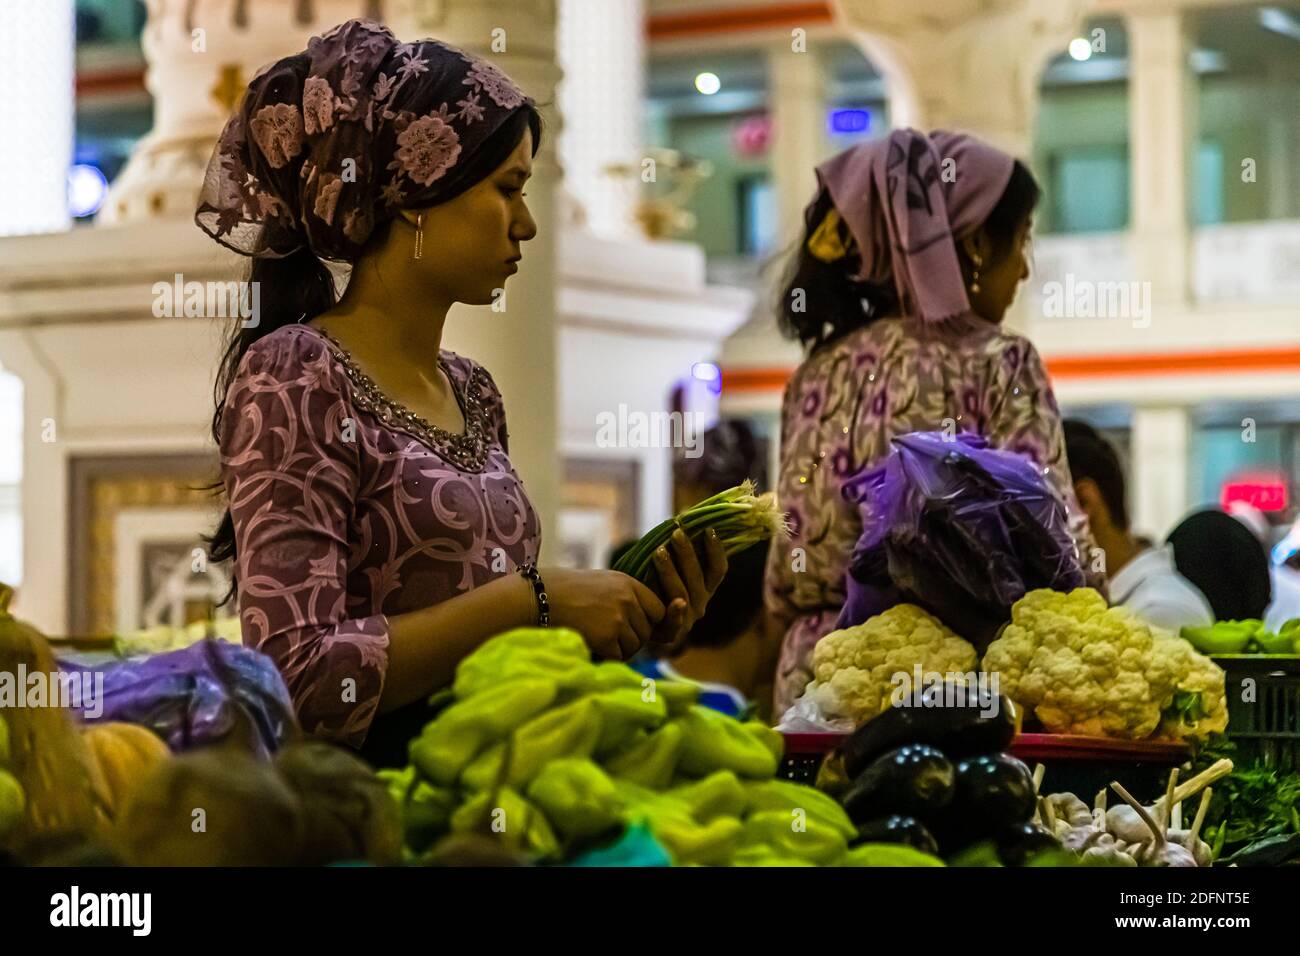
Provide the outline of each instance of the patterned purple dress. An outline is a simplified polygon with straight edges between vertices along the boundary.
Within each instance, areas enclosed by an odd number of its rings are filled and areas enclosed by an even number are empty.
[[[467,426],[459,437],[432,426],[387,399],[326,332],[301,323],[276,330],[251,345],[229,390],[220,436],[221,468],[236,533],[238,595],[244,643],[272,657],[283,674],[305,731],[356,747],[364,742],[375,718],[388,664],[389,616],[424,608],[486,583],[539,556],[541,526],[508,456],[505,416],[500,394],[486,368],[444,349],[439,361],[453,383]]]
[[[777,493],[781,507],[789,513],[794,533],[790,543],[770,549],[765,579],[765,603],[784,633],[775,686],[775,713],[782,714],[812,678],[812,647],[834,626],[845,599],[844,577],[863,526],[857,506],[841,497],[843,481],[885,457],[892,437],[918,430],[938,430],[949,417],[957,429],[977,432],[999,447],[1025,453],[1047,469],[1047,477],[1066,504],[1071,532],[1084,555],[1092,553],[1087,519],[1075,500],[1066,460],[1058,406],[1041,360],[1029,340],[989,325],[958,340],[919,337],[906,319],[882,319],[852,332],[810,355],[795,372],[785,389],[781,421],[781,462]],[[803,548],[802,561],[793,560],[793,548]],[[1089,573],[1089,584],[1103,585],[1103,579]]]

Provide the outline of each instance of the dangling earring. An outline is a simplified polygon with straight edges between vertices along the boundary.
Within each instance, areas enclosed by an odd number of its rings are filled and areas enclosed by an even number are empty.
[[[969,289],[972,294],[978,294],[981,290],[979,282],[979,269],[982,264],[982,259],[977,255],[972,258],[974,265]]]
[[[413,259],[418,260],[422,258],[423,222],[423,214],[421,212],[417,214],[417,218],[415,226],[416,232],[414,243]]]

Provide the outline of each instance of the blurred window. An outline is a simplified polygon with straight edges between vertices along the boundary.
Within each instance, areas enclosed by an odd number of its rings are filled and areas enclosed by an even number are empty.
[[[772,183],[766,174],[741,177],[736,184],[737,189],[739,238],[738,249],[741,254],[751,256],[763,255],[770,251],[776,232],[776,206]]]
[[[23,457],[22,432],[23,387],[19,378],[0,369],[0,581],[16,587],[22,580],[22,540],[21,486]]]

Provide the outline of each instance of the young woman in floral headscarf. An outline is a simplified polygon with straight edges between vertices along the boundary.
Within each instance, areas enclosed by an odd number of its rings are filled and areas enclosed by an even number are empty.
[[[195,221],[217,241],[253,259],[251,281],[260,283],[261,314],[249,328],[234,328],[218,374],[214,423],[229,509],[210,546],[215,560],[233,559],[244,640],[278,662],[305,730],[356,746],[376,764],[404,764],[406,745],[428,718],[424,700],[451,680],[458,662],[488,637],[513,627],[548,623],[576,628],[599,658],[629,658],[647,641],[674,642],[701,614],[727,567],[717,539],[708,542],[703,565],[685,538],[657,557],[666,602],[626,574],[538,567],[540,524],[510,460],[502,397],[486,368],[440,347],[445,319],[452,303],[487,304],[512,273],[536,227],[523,197],[542,129],[534,103],[491,63],[432,40],[403,44],[377,22],[351,20],[259,73],[226,127],[208,170]],[[353,271],[341,299],[322,259],[350,263]]]
[[[1008,155],[966,135],[905,129],[838,154],[817,169],[819,188],[805,215],[806,229],[779,311],[783,332],[801,342],[808,354],[789,382],[783,398],[779,501],[793,525],[793,539],[770,549],[764,594],[773,640],[782,641],[773,708],[780,715],[810,682],[813,645],[834,627],[845,599],[845,574],[864,525],[857,505],[840,494],[845,480],[884,458],[895,435],[950,427],[977,432],[997,446],[1025,453],[1041,466],[1068,509],[1071,530],[1083,556],[1092,553],[1086,518],[1074,499],[1056,400],[1039,355],[1028,340],[999,326],[1028,270],[1026,251],[1039,190],[1028,168]],[[793,548],[801,548],[801,562],[792,561]]]

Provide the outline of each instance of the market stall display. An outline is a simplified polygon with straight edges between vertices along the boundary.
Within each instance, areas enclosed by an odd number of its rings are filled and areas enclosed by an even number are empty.
[[[628,827],[643,824],[675,864],[736,865],[882,865],[883,858],[867,846],[850,849],[857,832],[837,802],[813,788],[774,779],[783,746],[780,735],[759,722],[742,722],[698,705],[696,685],[648,679],[621,663],[594,663],[580,634],[563,629],[517,629],[490,639],[461,663],[445,708],[411,743],[409,766],[381,772],[402,809],[408,859],[425,860],[444,836],[470,833],[496,837],[508,849],[542,862],[571,862],[626,834]]]

